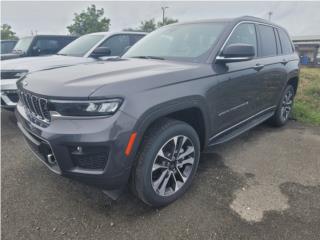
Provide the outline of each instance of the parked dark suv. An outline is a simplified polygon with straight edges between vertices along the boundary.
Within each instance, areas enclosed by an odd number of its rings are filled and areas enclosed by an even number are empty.
[[[77,38],[76,36],[58,35],[36,35],[34,36],[24,37],[19,39],[19,40],[14,47],[11,53],[1,54],[1,60],[4,60],[17,58],[35,56],[39,56],[55,54],[65,46]]]
[[[168,25],[146,36],[135,45],[121,58],[109,61],[84,64],[31,73],[18,82],[20,98],[16,113],[19,127],[24,134],[30,147],[43,163],[56,173],[99,186],[114,193],[129,182],[134,193],[146,203],[155,206],[162,206],[170,203],[182,195],[190,185],[196,171],[201,151],[209,147],[226,141],[267,120],[275,126],[282,126],[287,122],[298,85],[299,61],[287,32],[281,27],[261,19],[250,17],[242,17],[234,19],[211,20]]]

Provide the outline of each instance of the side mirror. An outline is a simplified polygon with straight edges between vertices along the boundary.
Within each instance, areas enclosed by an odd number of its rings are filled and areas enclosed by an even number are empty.
[[[99,47],[97,48],[91,53],[91,57],[97,58],[106,56],[110,56],[111,54],[111,50],[109,48],[105,47]]]
[[[252,59],[255,55],[255,50],[253,46],[254,45],[244,44],[231,44],[224,48],[222,52],[218,57],[217,55],[216,61],[219,62],[225,63],[234,62],[247,61]]]

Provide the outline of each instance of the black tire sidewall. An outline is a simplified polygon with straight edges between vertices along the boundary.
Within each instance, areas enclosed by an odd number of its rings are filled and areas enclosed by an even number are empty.
[[[151,205],[156,206],[163,206],[168,204],[174,201],[180,197],[189,187],[195,174],[199,162],[200,154],[200,144],[198,136],[196,132],[192,127],[185,123],[176,121],[177,123],[172,125],[164,131],[160,133],[156,136],[152,136],[151,140],[152,142],[149,147],[144,154],[144,159],[140,159],[143,163],[140,174],[143,174],[143,176],[140,175],[142,182],[143,196],[141,196],[143,200]],[[175,193],[169,196],[165,197],[159,196],[154,190],[152,186],[151,180],[151,176],[153,163],[157,153],[164,144],[171,138],[178,135],[182,135],[186,136],[193,142],[195,149],[195,160],[192,171],[186,183]]]

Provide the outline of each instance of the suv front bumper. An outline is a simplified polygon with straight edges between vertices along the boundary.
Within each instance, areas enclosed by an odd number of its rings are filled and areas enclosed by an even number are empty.
[[[16,115],[19,127],[32,151],[48,168],[54,172],[70,178],[108,190],[118,189],[125,185],[129,179],[133,157],[125,155],[125,149],[129,140],[133,127],[136,122],[135,119],[123,112],[119,111],[111,117],[103,118],[61,118],[53,119],[48,127],[41,127],[33,123],[29,120],[24,108],[19,102],[16,111]],[[55,163],[51,164],[54,158]]]

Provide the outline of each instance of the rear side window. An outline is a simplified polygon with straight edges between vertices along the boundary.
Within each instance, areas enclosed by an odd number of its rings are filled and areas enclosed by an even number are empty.
[[[257,44],[256,33],[254,24],[243,23],[245,24],[240,24],[233,32],[228,41],[226,45],[227,46],[231,44],[248,44],[254,46],[255,52],[257,56]]]
[[[99,46],[102,47],[106,47],[110,49],[111,51],[110,57],[111,56],[118,56],[122,55],[127,48],[131,46],[130,44],[130,40],[129,35],[116,35],[109,38]]]
[[[273,56],[277,55],[277,48],[275,34],[273,27],[266,26],[262,25],[258,25],[260,35],[261,43],[261,56],[264,57]]]
[[[145,36],[143,35],[130,35],[130,46],[134,45],[134,44],[142,38]]]
[[[39,49],[39,54],[41,55],[52,54],[56,53],[59,49],[59,42],[57,40],[53,39],[51,39],[41,38],[36,41],[35,47]]]
[[[291,54],[293,51],[292,45],[289,37],[282,29],[278,29],[278,31],[281,43],[282,51],[283,54]]]

